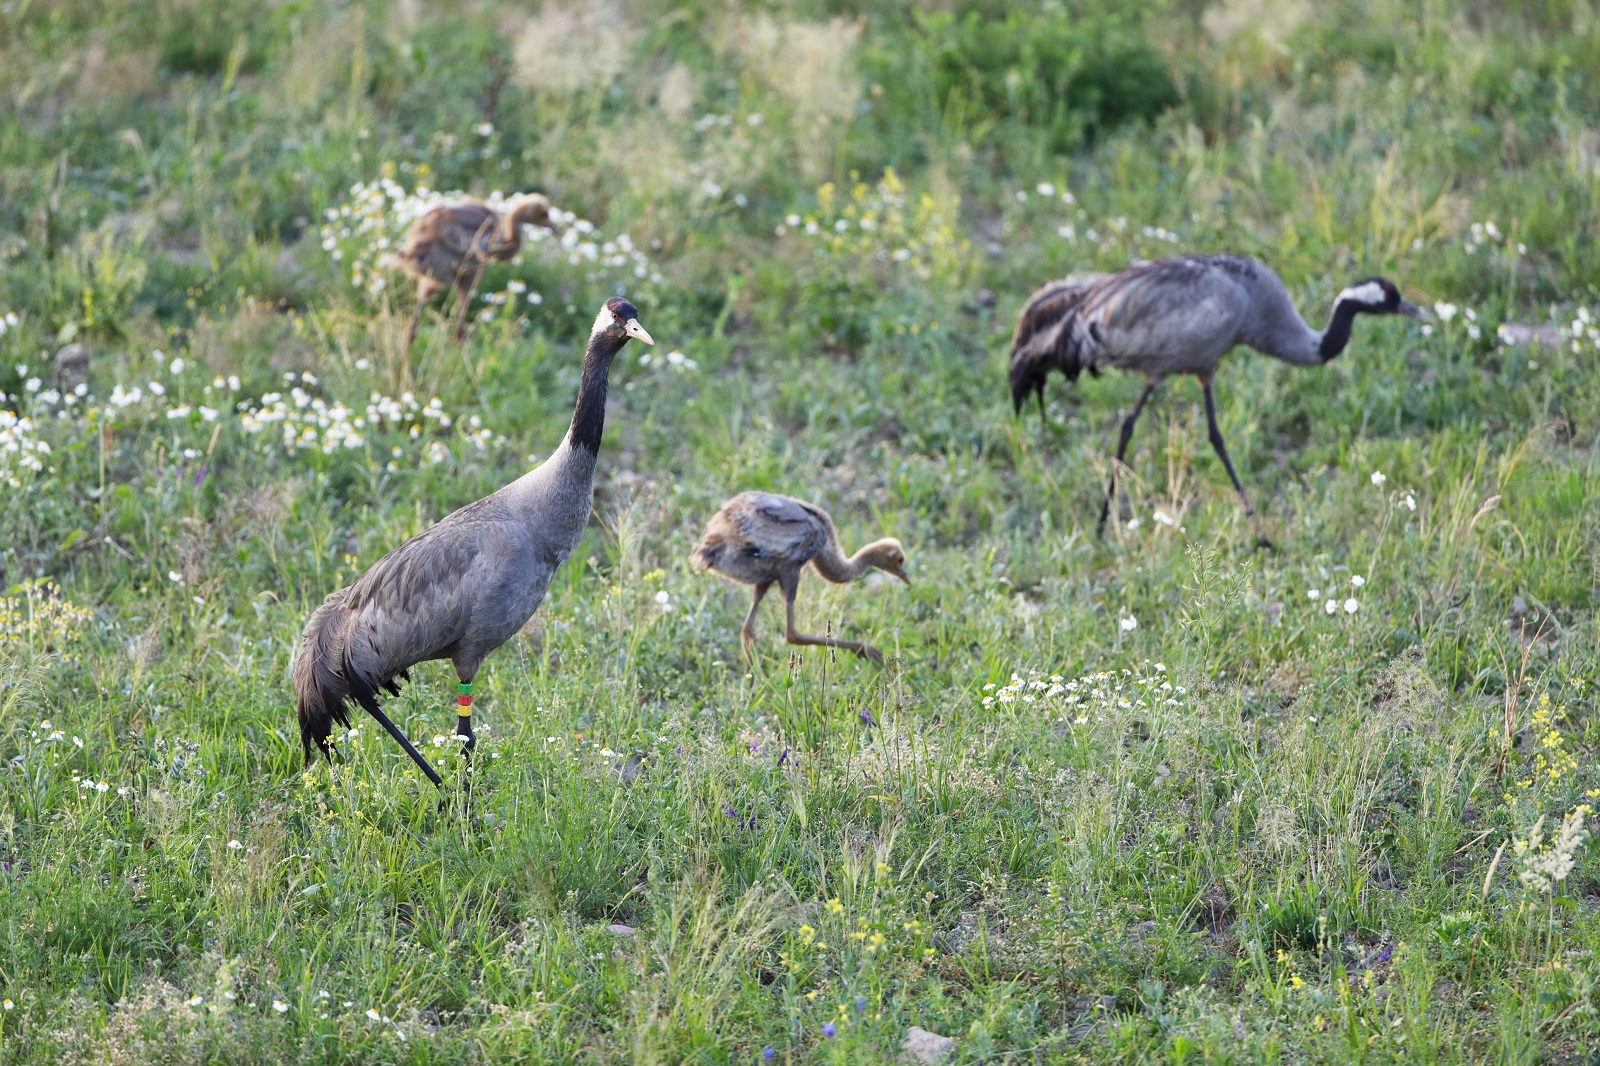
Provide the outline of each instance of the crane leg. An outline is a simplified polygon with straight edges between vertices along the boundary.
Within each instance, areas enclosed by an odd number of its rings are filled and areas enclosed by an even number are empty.
[[[1245,496],[1245,487],[1238,482],[1238,473],[1234,468],[1234,460],[1227,458],[1227,444],[1222,442],[1222,432],[1216,423],[1216,400],[1211,399],[1211,383],[1202,377],[1200,385],[1205,393],[1205,421],[1206,433],[1211,435],[1211,447],[1216,448],[1216,458],[1222,459],[1222,466],[1226,467],[1230,479],[1234,480],[1234,488],[1241,503],[1245,504],[1245,513],[1254,517],[1257,510],[1250,506],[1250,496]]]
[[[1147,382],[1131,411],[1121,425],[1116,456],[1097,528],[1097,536],[1102,534],[1112,505],[1115,499],[1116,477],[1117,467],[1123,464],[1126,451],[1131,440],[1134,426],[1138,416],[1159,382],[1152,380]]]
[[[1212,383],[1209,378],[1201,377],[1207,418],[1209,440],[1218,456],[1221,460],[1238,494],[1247,515],[1253,519],[1256,515],[1228,454],[1216,417]],[[1271,542],[1258,532],[1258,542],[1263,547],[1272,548]]]
[[[786,641],[792,644],[836,647],[851,651],[879,665],[883,663],[882,653],[877,648],[864,643],[801,633],[796,630],[794,619],[794,602],[798,586],[798,574],[781,579],[782,592],[785,598],[786,616]]]
[[[755,659],[754,651],[756,636],[754,625],[760,604],[772,585],[771,581],[757,583],[754,587],[753,600],[740,631],[741,641],[747,664],[753,667]]]
[[[363,694],[358,692],[353,694],[358,702],[391,736],[402,748],[435,786],[442,786],[442,780],[439,775],[411,743],[405,735],[381,710],[372,694]]]
[[[457,725],[456,736],[463,739],[459,741],[464,757],[470,761],[470,756],[475,747],[476,741],[472,725],[472,681],[462,681],[459,685]]]
[[[419,281],[415,306],[407,330],[404,346],[404,355],[408,358],[416,336],[425,305],[434,293],[435,288],[426,281]]]
[[[471,302],[486,267],[486,262],[480,261],[473,266],[469,275],[458,276],[457,290],[459,299],[454,334],[458,343],[465,343],[467,333],[468,317],[471,307]]]

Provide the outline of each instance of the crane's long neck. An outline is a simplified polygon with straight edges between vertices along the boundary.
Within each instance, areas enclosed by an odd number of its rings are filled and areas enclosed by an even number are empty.
[[[878,564],[888,541],[875,541],[864,546],[847,558],[843,553],[835,533],[830,530],[830,536],[826,545],[811,561],[820,575],[830,582],[842,584],[856,581]]]
[[[578,395],[567,439],[570,449],[587,451],[591,461],[598,454],[603,434],[609,370],[614,358],[626,342],[626,337],[617,337],[606,331],[596,331],[591,336],[586,349]]]
[[[519,249],[521,241],[520,222],[517,213],[513,211],[507,211],[502,217],[498,228],[497,241],[500,245]]]
[[[1327,362],[1339,355],[1346,348],[1351,336],[1353,319],[1361,309],[1361,305],[1352,300],[1342,299],[1336,303],[1327,326],[1318,337],[1317,356],[1321,362]]]
[[[1312,367],[1323,365],[1341,353],[1350,341],[1352,320],[1360,308],[1354,301],[1342,299],[1337,301],[1327,327],[1321,331],[1315,330],[1302,319],[1290,300],[1286,291],[1280,296],[1276,294],[1267,308],[1259,310],[1255,320],[1241,340],[1257,350],[1294,365]]]

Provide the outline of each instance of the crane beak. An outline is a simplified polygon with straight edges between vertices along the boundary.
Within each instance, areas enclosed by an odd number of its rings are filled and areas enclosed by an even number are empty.
[[[1416,305],[1402,299],[1397,309],[1397,313],[1426,322],[1432,322],[1432,316],[1426,311]]]
[[[647,345],[653,345],[654,341],[648,333],[639,323],[636,319],[629,319],[625,324],[624,329],[627,335]]]
[[[909,587],[911,583],[908,576],[903,569],[898,569],[889,572],[895,577],[896,577]]]

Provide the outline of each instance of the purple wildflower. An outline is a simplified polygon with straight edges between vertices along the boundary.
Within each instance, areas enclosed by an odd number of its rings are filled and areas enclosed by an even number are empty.
[[[1375,963],[1380,964],[1388,962],[1392,956],[1394,948],[1393,943],[1386,945],[1383,951],[1377,959]]]
[[[859,1013],[864,1013],[867,1008],[868,1004],[866,997],[857,995],[854,1001],[855,1010]]]
[[[775,1060],[777,1053],[774,1047],[769,1045],[764,1048],[761,1053],[763,1060],[770,1062]]]
[[[738,814],[734,807],[730,804],[725,804],[723,812],[728,819],[738,821]]]
[[[828,1022],[823,1025],[821,1031],[823,1037],[829,1040],[833,1039],[837,1034],[837,1028],[834,1023]]]
[[[875,727],[877,723],[874,717],[869,710],[863,709],[859,713],[858,717],[862,724],[868,727]]]
[[[788,761],[790,753],[790,749],[785,746],[782,750],[778,759],[777,766],[782,767]]]

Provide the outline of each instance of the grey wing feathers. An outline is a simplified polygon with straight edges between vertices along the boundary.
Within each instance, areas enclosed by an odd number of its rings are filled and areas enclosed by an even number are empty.
[[[1074,382],[1087,364],[1092,373],[1094,368],[1084,349],[1085,335],[1078,325],[1077,317],[1086,299],[1104,276],[1071,276],[1048,284],[1033,293],[1020,313],[1013,336],[1010,375],[1014,404],[1018,411],[1031,392],[1042,392],[1049,372],[1054,369],[1062,372]]]
[[[388,687],[395,676],[412,663],[445,657],[465,635],[471,618],[473,598],[469,591],[476,583],[468,578],[477,560],[477,538],[436,534],[442,527],[437,525],[391,551],[360,578],[348,591],[343,604],[351,619],[344,655],[352,686]]]
[[[746,504],[735,511],[735,518],[745,539],[752,547],[752,554],[761,557],[773,557],[802,562],[814,555],[828,540],[832,524],[826,512],[794,498],[773,494],[751,492],[743,494],[736,502],[742,501]]]
[[[1217,358],[1240,339],[1252,293],[1282,287],[1273,274],[1252,258],[1223,254],[1178,256],[1136,264],[1110,275],[1054,281],[1037,291],[1023,308],[1014,334],[1010,375],[1014,402],[1018,410],[1031,391],[1042,392],[1049,371],[1060,370],[1073,381],[1084,368],[1096,373],[1101,365],[1121,366],[1127,360],[1148,373],[1188,372]]]
[[[467,203],[437,207],[424,214],[412,226],[398,260],[411,271],[447,285],[455,283],[457,275],[468,261],[484,255],[495,235],[500,216],[484,205]]]

